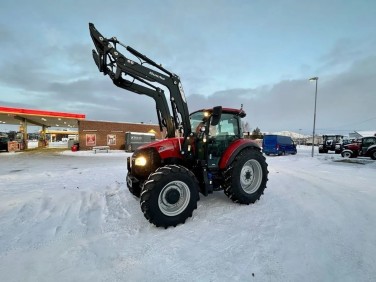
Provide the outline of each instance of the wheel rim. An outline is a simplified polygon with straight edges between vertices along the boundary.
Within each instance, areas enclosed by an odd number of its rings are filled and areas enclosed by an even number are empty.
[[[185,210],[189,203],[190,197],[190,191],[188,185],[181,181],[172,181],[165,186],[161,191],[158,198],[158,206],[162,213],[168,216],[175,216],[179,214]]]
[[[351,156],[352,155],[348,152],[344,152],[343,155],[344,158],[350,158]]]
[[[243,166],[240,176],[240,183],[242,188],[246,193],[251,194],[257,191],[262,181],[262,170],[261,166],[259,162],[255,160],[248,160]]]

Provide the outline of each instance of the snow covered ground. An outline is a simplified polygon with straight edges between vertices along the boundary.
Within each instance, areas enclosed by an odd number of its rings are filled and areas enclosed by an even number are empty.
[[[140,209],[139,201],[128,192],[125,181],[127,153],[118,151],[109,153],[73,152],[52,153],[48,151],[24,153],[0,153],[0,281],[376,281],[376,162],[369,159],[339,162],[343,158],[334,154],[316,155],[312,159],[309,147],[300,147],[296,156],[267,157],[270,172],[268,184],[262,199],[253,205],[245,206],[233,203],[220,191],[206,197],[201,195],[197,209],[184,225],[166,229],[154,227],[145,219]]]

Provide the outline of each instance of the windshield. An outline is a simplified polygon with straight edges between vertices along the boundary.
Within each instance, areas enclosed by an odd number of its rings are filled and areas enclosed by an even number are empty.
[[[221,118],[219,123],[215,126],[210,125],[209,130],[209,136],[217,136],[219,135],[224,136],[230,136],[239,135],[239,123],[238,119],[235,115],[228,113],[222,113]],[[198,132],[201,127],[206,125],[206,117],[210,115],[205,113],[207,112],[201,111],[193,113],[190,117],[190,121],[192,130]]]
[[[197,127],[202,126],[203,126],[204,120],[204,112],[198,112],[191,114],[190,119],[190,120],[192,131],[195,131]]]
[[[239,133],[239,128],[238,119],[235,115],[227,113],[223,113],[221,116],[221,119],[218,125],[217,126],[217,135],[228,135],[232,136],[240,134]]]

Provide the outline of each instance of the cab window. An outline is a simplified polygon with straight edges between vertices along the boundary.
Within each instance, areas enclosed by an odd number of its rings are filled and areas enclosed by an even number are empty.
[[[239,134],[239,128],[238,119],[235,115],[223,113],[221,117],[221,119],[218,125],[216,126],[215,127],[216,135],[229,135],[233,136]]]

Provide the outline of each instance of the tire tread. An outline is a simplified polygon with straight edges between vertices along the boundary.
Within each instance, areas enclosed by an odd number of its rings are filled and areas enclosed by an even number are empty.
[[[268,180],[268,174],[269,172],[267,168],[268,164],[266,162],[265,156],[259,151],[255,149],[252,148],[243,150],[238,154],[225,172],[224,188],[224,192],[227,197],[236,203],[245,204],[252,204],[259,200],[261,196],[266,188],[266,184]],[[265,166],[265,171],[262,172],[267,175],[263,175],[263,179],[259,188],[255,193],[257,193],[257,197],[245,197],[241,195],[234,190],[233,183],[233,171],[241,160],[243,158],[248,155],[258,156]]]

